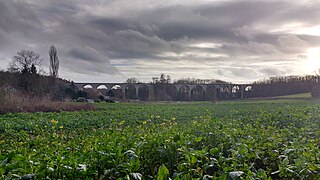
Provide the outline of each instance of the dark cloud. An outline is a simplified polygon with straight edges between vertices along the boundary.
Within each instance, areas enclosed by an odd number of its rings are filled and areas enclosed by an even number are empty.
[[[94,26],[99,29],[101,29],[104,33],[109,34],[111,34],[115,32],[116,31],[123,30],[128,28],[130,22],[129,22],[126,20],[119,18],[112,18],[106,17],[104,18],[99,18],[90,20],[88,23]]]
[[[78,59],[84,61],[88,61],[93,63],[98,62],[103,62],[107,61],[104,59],[109,58],[102,55],[96,50],[92,48],[88,47],[75,47],[70,50],[68,54],[69,55],[75,59]]]
[[[29,49],[39,52],[46,60],[49,46],[53,44],[57,47],[66,78],[77,80],[78,76],[92,80],[95,76],[120,79],[141,74],[140,80],[144,80],[156,75],[161,72],[168,72],[174,77],[180,77],[186,74],[192,75],[196,78],[211,78],[216,76],[221,79],[241,81],[251,81],[259,78],[290,73],[304,73],[297,64],[308,57],[307,52],[308,48],[316,48],[320,46],[320,36],[294,32],[304,27],[309,27],[317,25],[320,19],[320,4],[315,1],[308,1],[302,2],[269,0],[253,1],[246,0],[234,1],[197,1],[187,0],[182,2],[174,0],[157,2],[150,0],[139,0],[134,2],[127,0],[120,0],[116,1],[104,0],[87,1],[83,0],[58,1],[50,0],[46,1],[38,0],[14,0],[10,1],[0,1],[0,54],[1,66],[20,49]],[[140,72],[149,70],[151,72]]]
[[[1,29],[5,32],[10,34],[15,33],[21,33],[25,35],[30,35],[36,30],[40,30],[41,32],[42,26],[42,25],[40,21],[36,15],[27,3],[22,2],[18,1],[1,1],[0,4],[0,29]]]

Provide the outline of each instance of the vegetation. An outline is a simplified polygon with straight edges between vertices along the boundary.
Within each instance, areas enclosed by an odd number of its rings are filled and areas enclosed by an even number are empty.
[[[36,179],[152,179],[217,179],[314,179],[319,176],[320,168],[320,153],[319,149],[320,137],[319,123],[320,118],[319,105],[301,101],[288,103],[282,101],[278,103],[238,102],[216,104],[208,103],[156,104],[99,104],[100,111],[67,112],[55,113],[31,113],[9,114],[0,116],[0,175],[3,180],[7,178]]]
[[[40,68],[42,61],[40,55],[32,51],[28,50],[21,50],[17,52],[17,55],[13,56],[12,61],[9,65],[9,68],[8,68],[10,72],[31,73],[36,74],[37,72],[36,68],[38,67],[38,69]]]
[[[129,83],[134,84],[141,83],[138,78],[132,77],[134,78],[128,78],[126,81],[126,83]]]
[[[221,81],[223,80],[209,79],[203,79],[187,78],[180,78],[182,79],[175,80],[174,83],[179,84],[232,84],[231,82]]]
[[[171,83],[171,79],[170,75],[165,75],[163,72],[158,79],[158,77],[152,77],[152,79],[151,83],[154,84],[167,84]]]
[[[276,98],[291,99],[310,99],[312,98],[311,93],[300,93],[298,94],[294,94],[282,96],[277,96]]]
[[[319,88],[314,88],[319,86],[320,79],[320,75],[308,75],[304,76],[285,76],[273,77],[263,80],[255,82],[252,85],[252,91],[249,96],[250,97],[267,97],[278,96],[294,94],[312,92],[312,96],[317,96]]]
[[[77,90],[72,83],[62,79],[58,79],[59,60],[57,55],[57,51],[53,45],[49,50],[50,62],[50,70],[51,76],[47,76],[42,73],[41,66],[42,59],[39,54],[29,50],[21,50],[13,57],[8,69],[10,71],[0,71],[0,114],[11,112],[36,112],[41,111],[45,112],[50,111],[54,112],[82,110],[94,110],[93,106],[86,104],[66,103],[62,103],[62,101],[77,99]]]
[[[153,77],[151,82],[152,86],[152,91],[150,91],[150,100],[157,101],[167,101],[176,100],[186,101],[190,100],[203,101],[229,100],[233,99],[248,98],[274,97],[305,93],[311,93],[312,97],[320,97],[320,85],[319,87],[320,78],[320,74],[301,76],[285,76],[273,77],[259,81],[254,82],[251,84],[236,84],[219,80],[209,79],[199,79],[185,78],[172,81],[170,75],[161,74],[160,77]],[[186,86],[181,86],[179,90],[174,87],[175,84],[193,85],[192,89]],[[127,82],[136,82],[136,78],[127,79]],[[207,87],[205,91],[200,85],[205,83]],[[192,93],[192,98],[188,95]]]
[[[28,96],[24,94],[17,92],[12,92],[1,89],[0,90],[0,115],[3,114],[11,112],[11,113],[16,112],[52,112],[69,111],[90,110],[94,110],[95,108],[94,106],[87,104],[83,104],[68,102],[52,101],[51,97],[42,97]]]
[[[51,46],[49,50],[49,58],[50,64],[49,68],[50,70],[50,74],[53,78],[57,78],[58,76],[59,64],[59,60],[57,51],[55,47],[56,46]]]

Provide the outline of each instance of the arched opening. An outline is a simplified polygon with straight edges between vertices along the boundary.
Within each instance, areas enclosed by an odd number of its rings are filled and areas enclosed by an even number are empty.
[[[122,89],[120,85],[114,85],[110,88],[113,89]]]
[[[109,96],[115,99],[116,100],[118,100],[123,99],[124,93],[123,95],[122,89],[120,85],[113,85],[109,91],[107,92],[107,96]]]
[[[177,92],[176,88],[173,84],[165,83],[157,83],[152,85],[152,98],[154,98],[154,100],[161,101],[166,101],[177,100]]]
[[[92,86],[88,84],[89,85],[84,85],[82,89],[93,89],[93,87]]]
[[[178,99],[182,101],[186,101],[190,100],[190,95],[189,97],[190,92],[190,88],[186,85],[184,85],[180,87],[178,94]]]
[[[229,99],[229,90],[228,86],[222,86],[218,88],[217,89],[217,97],[220,101],[221,100]]]
[[[205,92],[202,86],[198,86],[194,87],[191,91],[191,100],[196,101],[203,101],[205,96],[204,97],[205,93]]]
[[[137,98],[136,95],[136,89],[133,85],[129,84],[131,85],[127,85],[125,88],[125,98],[128,99],[136,99]]]
[[[216,89],[214,85],[208,85],[207,88],[206,93],[205,91],[206,97],[205,99],[209,101],[215,101],[216,99]]]
[[[250,97],[254,96],[253,95],[253,88],[250,84],[249,86],[246,86],[244,90],[244,96],[245,98]]]
[[[169,100],[177,100],[177,91],[176,87],[172,84],[167,84],[166,87],[166,93],[169,98]]]
[[[80,97],[87,98],[85,99],[89,98],[88,93],[92,91],[93,87],[91,85],[87,84],[83,86],[81,90],[77,92],[77,96]]]
[[[234,85],[236,86],[233,86],[231,90],[232,96],[232,98],[241,98],[241,94],[240,87],[238,85]]]
[[[103,89],[109,89],[104,85],[101,85],[97,86],[97,88],[98,90]]]
[[[148,86],[144,85],[143,85],[139,87],[138,92],[138,96],[139,100],[144,101],[148,101],[149,99],[149,90]]]
[[[99,90],[96,85],[97,84],[86,84],[88,85],[84,85],[81,91],[78,91],[78,97],[82,97],[87,99],[89,101],[99,102],[104,100],[105,95],[106,91],[104,93],[100,91],[100,87]]]
[[[252,90],[252,86],[246,86],[245,88],[245,92],[253,91]]]
[[[233,86],[232,89],[232,93],[234,94],[238,92],[239,92],[240,89],[239,86]]]
[[[108,88],[104,85],[99,85],[98,87],[97,85],[97,90],[100,92],[104,95],[106,95],[108,91]]]

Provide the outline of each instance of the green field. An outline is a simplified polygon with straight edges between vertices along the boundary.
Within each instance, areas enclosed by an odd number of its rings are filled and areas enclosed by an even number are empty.
[[[108,104],[97,104],[100,110],[94,111],[51,113],[28,113],[8,114],[0,116],[0,179],[113,179],[189,179],[304,179],[314,179],[320,176],[320,105],[311,102],[301,101],[265,101],[261,102],[257,101],[245,101],[214,103],[178,103],[126,104],[122,103]]]
[[[303,99],[308,99],[309,98],[310,100],[311,96],[311,93],[302,93],[300,94],[295,94],[283,96],[277,96],[277,98],[282,98],[286,99],[284,98],[291,99],[300,99],[298,98]]]

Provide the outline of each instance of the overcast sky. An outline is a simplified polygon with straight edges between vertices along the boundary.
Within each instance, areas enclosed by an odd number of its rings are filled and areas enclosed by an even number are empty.
[[[78,82],[124,82],[127,78],[136,77],[143,81],[150,81],[152,76],[158,76],[162,73],[169,74],[174,79],[189,77],[211,79],[220,79],[237,83],[246,83],[272,76],[299,74],[313,74],[320,66],[320,1],[296,0],[281,1],[271,0],[168,0],[67,0],[0,0],[0,69],[6,69],[12,57],[21,49],[31,50],[39,53],[44,59],[43,64],[44,68],[48,73],[48,50],[51,45],[55,45],[58,51],[60,60],[60,77]]]

